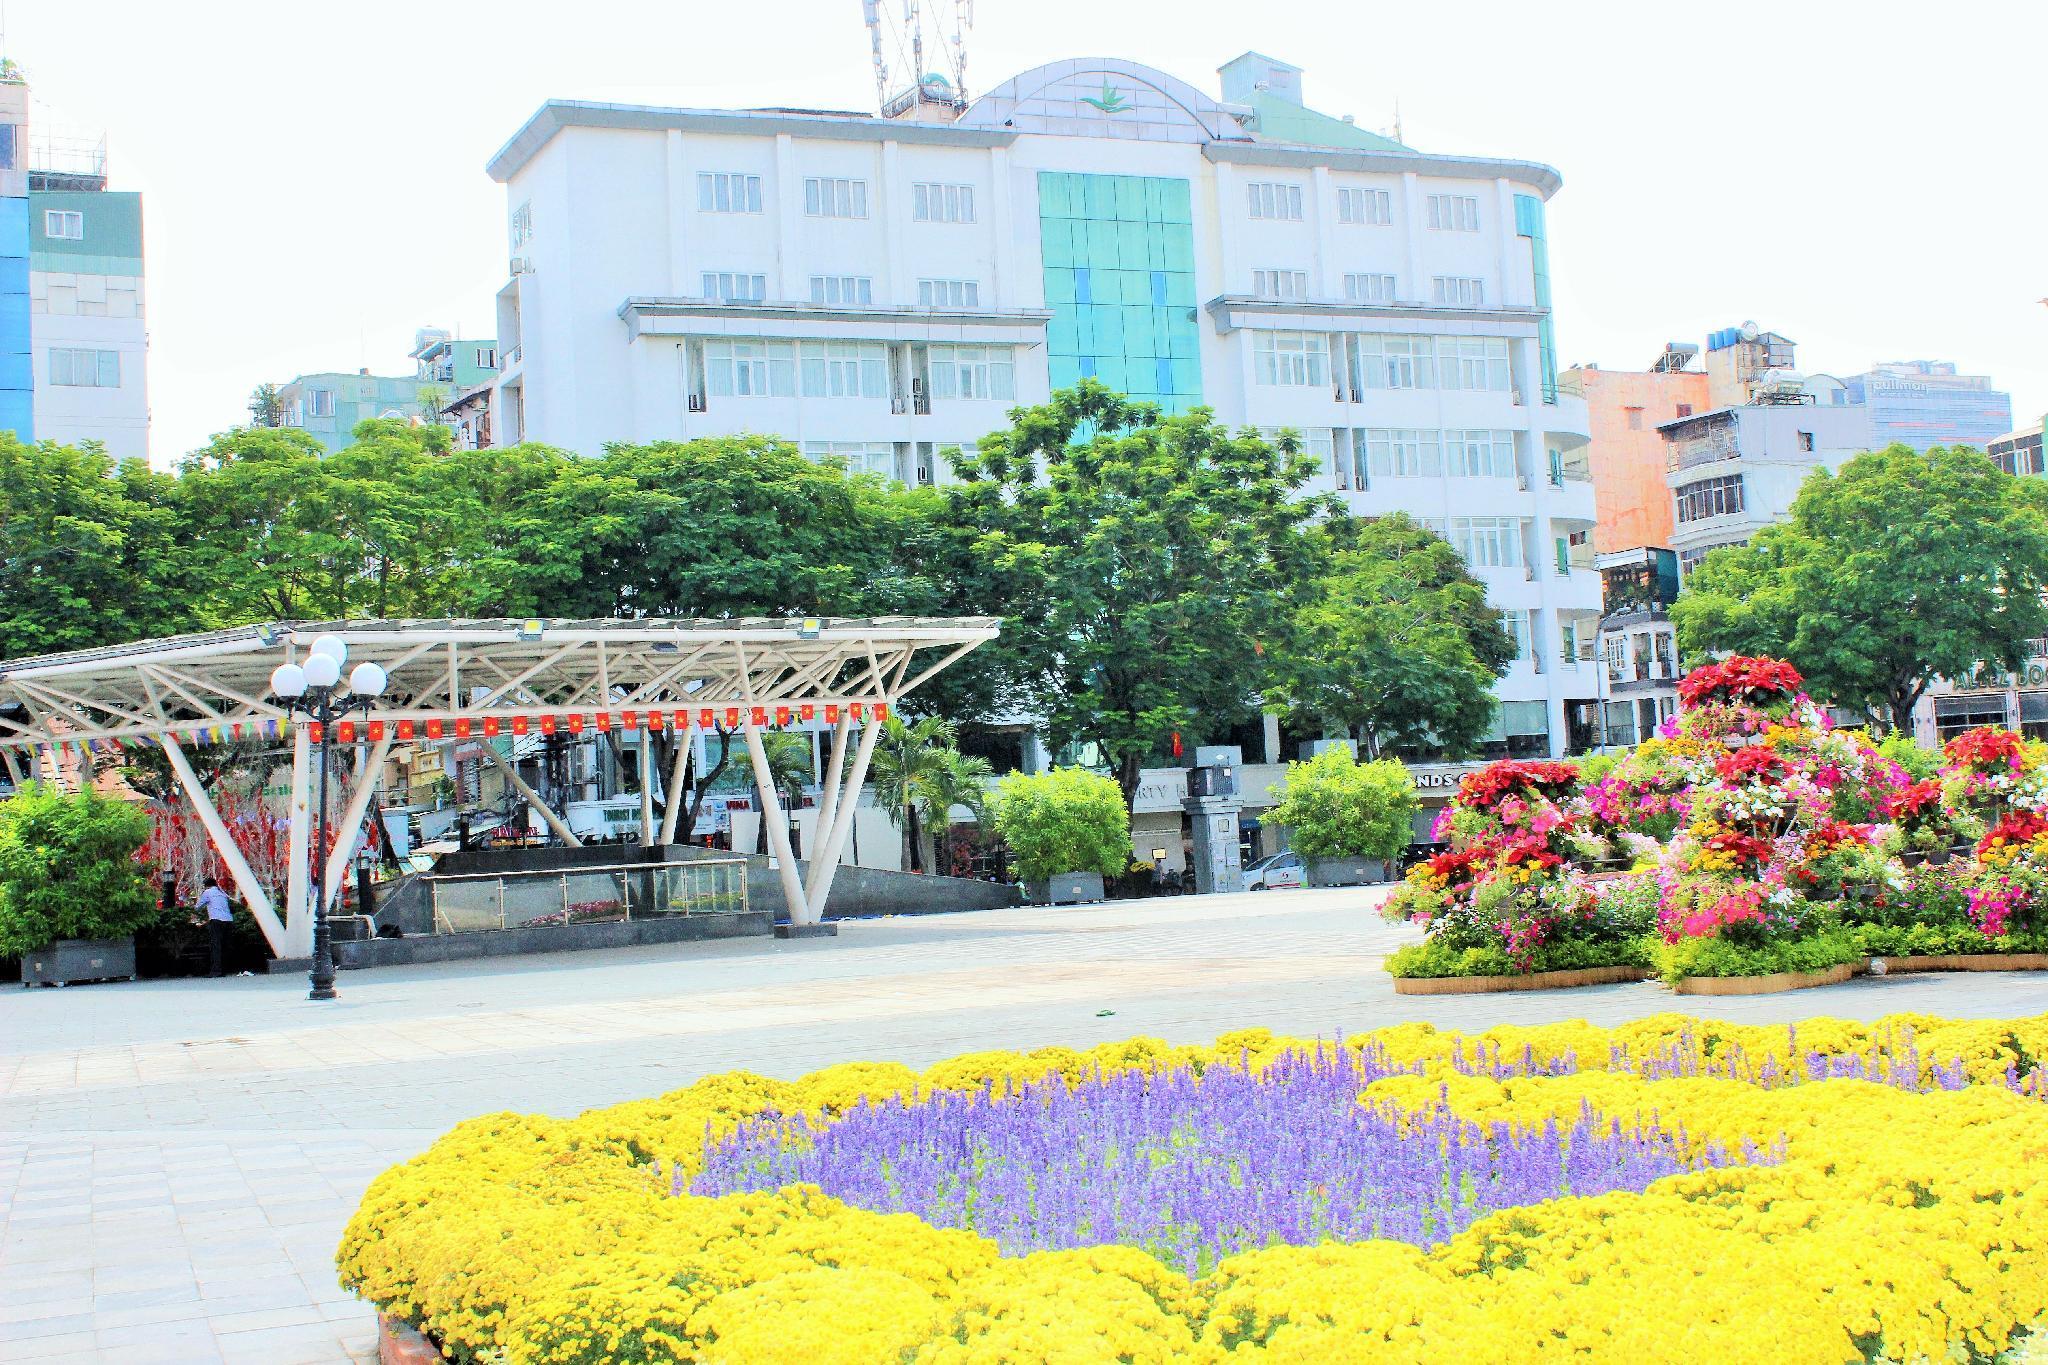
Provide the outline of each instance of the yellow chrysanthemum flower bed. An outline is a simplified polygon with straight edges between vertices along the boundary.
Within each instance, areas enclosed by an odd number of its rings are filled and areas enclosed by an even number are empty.
[[[2048,1059],[2048,1017],[1985,1023],[1897,1015],[1874,1024],[1815,1019],[1792,1031],[1662,1015],[1610,1029],[1575,1023],[1457,1035],[1415,1023],[1345,1040],[1421,1069],[1369,1083],[1361,1099],[1415,1115],[1443,1105],[1474,1121],[1539,1125],[1592,1110],[1630,1130],[1682,1131],[1693,1146],[1774,1148],[1773,1162],[1697,1169],[1659,1179],[1644,1192],[1560,1199],[1488,1215],[1432,1251],[1392,1240],[1267,1248],[1229,1257],[1199,1280],[1134,1247],[1110,1246],[1005,1257],[983,1236],[851,1207],[807,1187],[712,1198],[670,1193],[702,1164],[706,1145],[760,1114],[838,1115],[864,1099],[1014,1089],[1057,1075],[1071,1084],[1100,1073],[1266,1065],[1283,1052],[1338,1046],[1247,1031],[1186,1048],[1144,1038],[1095,1048],[973,1053],[920,1071],[881,1062],[832,1067],[791,1082],[729,1072],[663,1096],[560,1119],[505,1113],[471,1120],[371,1184],[337,1251],[343,1281],[384,1311],[422,1327],[455,1359],[614,1365],[652,1361],[1214,1361],[1243,1356],[1282,1361],[1743,1361],[1978,1360],[2021,1349],[2048,1306],[2048,1106],[2006,1084],[2008,1071]],[[1851,1078],[1781,1084],[1817,1055],[1968,1079],[1963,1089],[1920,1092]],[[1572,1074],[1528,1075],[1569,1056]],[[1615,1069],[1620,1058],[1667,1080]]]

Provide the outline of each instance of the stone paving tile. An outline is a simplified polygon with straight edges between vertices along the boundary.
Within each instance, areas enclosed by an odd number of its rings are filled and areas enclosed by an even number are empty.
[[[1254,1023],[1305,1036],[1329,1036],[1411,1019],[1462,1029],[1580,1017],[1604,1024],[1670,1010],[1762,1023],[1826,1014],[1865,1018],[1900,1010],[1982,1017],[2036,1013],[2048,1005],[2043,976],[1894,977],[1781,996],[1678,1000],[1651,983],[1522,996],[1396,997],[1378,963],[1411,933],[1378,921],[1371,892],[1281,893],[849,923],[838,940],[729,942],[344,974],[341,1001],[315,1007],[292,979],[141,983],[65,992],[0,992],[0,1360],[325,1361],[374,1359],[374,1315],[337,1285],[330,1260],[342,1226],[369,1180],[464,1117],[506,1107],[562,1114],[661,1091],[734,1066],[783,1076],[866,1056],[923,1064],[966,1049],[1053,1043],[1081,1046],[1143,1032],[1188,1042]]]

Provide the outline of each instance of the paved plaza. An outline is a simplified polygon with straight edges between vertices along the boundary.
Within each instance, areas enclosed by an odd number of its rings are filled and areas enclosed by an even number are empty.
[[[1579,1018],[1605,1023],[1671,1009],[1763,1023],[1822,1013],[1865,1019],[1904,1009],[1978,1018],[2048,1011],[2044,974],[1898,976],[1776,996],[1678,1000],[1653,984],[1499,996],[1396,997],[1380,962],[1413,933],[1380,922],[1375,891],[1292,891],[845,923],[837,940],[750,940],[345,973],[339,1002],[310,1003],[301,978],[190,980],[0,993],[0,1360],[317,1362],[374,1359],[374,1316],[336,1286],[331,1257],[342,1226],[368,1180],[463,1118],[503,1108],[570,1113],[683,1085],[737,1066],[786,1077],[850,1058],[888,1058],[918,1065],[971,1049],[1090,1043],[1142,1033],[1193,1042],[1248,1024],[1325,1037],[1416,1018],[1455,1028]]]

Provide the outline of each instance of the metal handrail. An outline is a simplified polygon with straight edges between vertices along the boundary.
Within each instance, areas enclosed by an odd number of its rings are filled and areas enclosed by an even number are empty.
[[[506,883],[516,879],[555,878],[560,879],[563,927],[571,923],[570,878],[606,875],[619,877],[619,921],[632,923],[634,892],[622,873],[649,877],[649,892],[652,896],[652,878],[662,873],[680,870],[701,870],[707,873],[737,870],[738,901],[743,910],[748,902],[747,883],[748,862],[743,856],[626,863],[589,864],[550,868],[443,874],[421,874],[419,879],[425,882],[436,935],[475,931],[456,929],[450,917],[443,912],[437,884],[442,883],[483,882],[495,884],[498,928],[507,928]]]
[[[434,881],[483,880],[591,873],[611,871],[646,871],[674,867],[746,866],[747,859],[742,857],[672,860],[667,861],[564,866],[559,868],[447,874],[421,873],[421,880]]]

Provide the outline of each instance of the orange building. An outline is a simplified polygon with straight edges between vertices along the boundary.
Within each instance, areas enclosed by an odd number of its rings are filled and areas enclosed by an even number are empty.
[[[1709,410],[1709,375],[1679,368],[1649,372],[1610,371],[1583,365],[1560,375],[1560,388],[1581,395],[1587,406],[1591,439],[1589,453],[1597,520],[1594,538],[1595,553],[1671,545],[1674,525],[1672,493],[1667,485],[1665,443],[1657,428],[1661,424]],[[1666,362],[1685,363],[1682,351],[1667,352]]]

